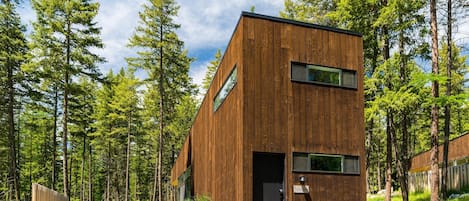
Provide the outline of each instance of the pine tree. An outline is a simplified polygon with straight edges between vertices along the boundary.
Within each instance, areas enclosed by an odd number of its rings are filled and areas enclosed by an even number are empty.
[[[115,128],[119,133],[120,138],[126,137],[125,143],[121,143],[123,149],[125,146],[125,180],[124,185],[125,190],[124,199],[125,201],[129,200],[130,184],[130,159],[131,155],[130,151],[131,145],[131,137],[135,135],[135,125],[133,125],[133,119],[138,115],[137,107],[138,99],[137,92],[138,82],[134,75],[133,70],[125,72],[122,68],[117,77],[114,90],[114,95],[110,103],[110,107],[114,112],[114,118],[116,118],[121,122],[118,123],[119,127]]]
[[[432,175],[430,180],[431,194],[431,201],[439,201],[439,164],[438,158],[439,154],[438,147],[439,143],[438,138],[438,118],[439,114],[438,107],[436,100],[433,101],[431,112],[431,128],[430,132],[431,146],[431,167]],[[438,59],[439,55],[438,46],[437,21],[436,0],[430,0],[430,16],[431,18],[430,22],[431,26],[432,50],[432,75],[439,75],[439,68]],[[439,84],[438,80],[432,80],[432,97],[436,99],[439,97]]]
[[[184,95],[188,94],[193,88],[188,75],[189,65],[192,59],[187,56],[187,52],[183,50],[183,42],[179,40],[175,32],[180,26],[173,22],[173,17],[177,15],[178,7],[175,1],[171,0],[151,0],[143,6],[144,10],[139,14],[140,20],[140,25],[136,28],[136,32],[130,39],[129,46],[133,47],[137,47],[141,49],[138,53],[138,57],[128,59],[129,65],[145,69],[148,74],[148,81],[153,83],[147,86],[158,88],[158,121],[154,121],[159,125],[158,146],[158,155],[155,167],[154,186],[152,193],[152,201],[161,201],[163,198],[163,190],[162,186],[163,178],[168,176],[169,172],[163,173],[163,149],[164,139],[167,132],[166,127],[167,121],[172,118],[171,113],[176,105]]]
[[[332,26],[336,26],[336,22],[330,15],[332,11],[335,11],[339,0],[284,0],[284,11],[280,11],[280,16],[284,18],[292,19],[314,23],[324,25]]]
[[[2,105],[6,105],[6,125],[9,151],[8,152],[8,171],[9,199],[12,200],[20,200],[20,183],[18,159],[17,156],[19,147],[17,147],[17,134],[15,121],[15,109],[18,104],[16,100],[17,96],[19,93],[17,87],[22,81],[22,73],[20,67],[25,60],[25,55],[27,50],[25,37],[23,32],[25,28],[21,25],[20,18],[16,12],[16,4],[8,0],[3,0],[0,5],[0,71],[3,72],[1,77],[2,91],[5,98]]]
[[[91,144],[94,148],[94,152],[98,160],[96,166],[99,167],[98,172],[104,172],[104,175],[100,175],[100,179],[102,182],[97,186],[95,186],[96,191],[102,196],[97,196],[97,200],[111,200],[110,196],[111,186],[111,177],[113,164],[113,160],[111,146],[113,144],[117,144],[115,138],[112,134],[115,121],[111,116],[112,110],[109,103],[111,102],[114,95],[113,86],[116,78],[111,70],[105,77],[106,82],[96,91],[96,107],[94,113],[94,117],[96,121],[93,126],[96,127],[96,131],[89,136],[92,138]]]
[[[81,192],[78,194],[73,194],[72,197],[80,197],[80,200],[84,200],[86,191],[85,186],[85,180],[87,177],[86,172],[91,170],[87,166],[87,154],[90,142],[89,135],[95,131],[94,122],[96,121],[93,114],[96,107],[96,96],[97,84],[87,77],[81,76],[76,84],[71,85],[69,108],[70,108],[70,117],[69,121],[70,133],[71,138],[70,143],[75,152],[70,154],[70,158],[73,158],[73,161],[76,161],[75,166],[71,167],[73,175],[69,177],[75,178],[75,182],[70,185],[71,192]]]
[[[219,48],[215,54],[215,58],[208,64],[206,73],[202,82],[202,87],[206,92],[210,86],[210,85],[218,67],[221,61],[221,52]]]
[[[52,67],[40,66],[45,70],[49,68],[49,72],[57,72],[58,76],[53,78],[60,80],[63,93],[63,100],[62,109],[63,113],[62,136],[63,181],[64,195],[70,196],[69,184],[68,165],[68,154],[67,150],[69,130],[68,132],[69,116],[68,105],[71,85],[75,76],[80,75],[86,75],[96,79],[100,76],[96,64],[105,60],[91,52],[90,48],[102,48],[102,43],[99,37],[100,29],[96,27],[96,23],[93,21],[97,13],[99,7],[99,3],[93,3],[87,0],[82,1],[74,0],[48,1],[49,0],[36,0],[31,2],[37,15],[37,20],[34,24],[33,43],[33,48],[32,53],[38,61],[34,62],[44,64],[45,61],[51,61]]]
[[[449,141],[450,135],[451,113],[451,105],[447,103],[444,107],[444,117],[445,115],[444,124],[444,132],[443,155],[443,165],[441,187],[441,198],[446,201],[447,198],[447,182],[448,170],[447,172],[448,164]],[[452,42],[452,0],[447,0],[447,41],[447,59],[446,74],[447,78],[446,87],[446,94],[445,92],[446,97],[451,96],[451,72],[453,67]]]

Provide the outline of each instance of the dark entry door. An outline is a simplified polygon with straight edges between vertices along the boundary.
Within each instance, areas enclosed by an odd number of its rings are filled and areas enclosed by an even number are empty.
[[[253,158],[253,201],[284,201],[284,159],[285,158],[284,154],[268,153],[254,153]]]

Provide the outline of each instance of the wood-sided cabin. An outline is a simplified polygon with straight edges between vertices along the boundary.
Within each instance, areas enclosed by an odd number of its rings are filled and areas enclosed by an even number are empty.
[[[272,201],[279,200],[310,201],[343,200],[358,201],[366,199],[365,176],[363,57],[362,36],[355,32],[251,13],[243,12],[227,47],[217,71],[199,109],[186,140],[172,170],[172,183],[177,188],[176,201],[191,196],[208,196],[214,201]]]
[[[466,133],[449,141],[448,152],[447,185],[448,190],[461,191],[469,186],[469,133]],[[431,162],[431,150],[429,150],[418,154],[411,158],[408,175],[409,189],[412,192],[417,192],[430,191],[431,183],[430,185],[431,169],[430,170]],[[443,161],[443,144],[438,145],[440,174],[440,181],[442,181]]]
[[[469,164],[469,132],[464,134],[449,141],[448,152],[448,158],[449,166],[455,166],[463,164]],[[410,163],[409,172],[412,173],[429,171],[431,163],[431,150],[426,151],[417,154],[411,158]],[[443,146],[442,144],[438,146],[439,154],[439,163],[442,164],[443,162]]]

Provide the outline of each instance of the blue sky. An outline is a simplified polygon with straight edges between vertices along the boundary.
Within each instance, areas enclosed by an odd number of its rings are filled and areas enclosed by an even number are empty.
[[[179,13],[175,20],[181,27],[177,32],[181,40],[185,41],[185,47],[188,51],[190,56],[196,59],[191,66],[190,74],[196,84],[200,84],[203,77],[204,77],[207,64],[212,60],[217,49],[224,51],[242,11],[249,11],[251,6],[255,6],[256,13],[277,16],[283,8],[283,0],[176,0],[180,8]],[[131,49],[126,46],[128,39],[134,32],[134,30],[138,23],[138,13],[142,8],[142,4],[147,0],[102,0],[100,10],[96,20],[102,29],[102,38],[105,45],[104,49],[99,49],[94,51],[107,59],[107,63],[100,65],[101,72],[105,74],[111,69],[117,70],[126,66],[125,58],[135,56],[135,49]],[[454,28],[456,41],[460,44],[469,44],[469,19],[463,19],[458,27]],[[29,1],[25,1],[25,4],[20,6],[19,11],[23,21],[30,28],[31,22],[35,20],[35,15],[29,5]],[[140,71],[136,73],[138,77],[144,77],[144,72]],[[444,34],[444,30],[440,30],[439,34]],[[469,50],[465,50],[464,54],[469,54]],[[439,26],[440,29],[446,28]]]
[[[179,38],[185,42],[185,46],[190,56],[196,59],[191,66],[190,74],[195,83],[200,83],[205,73],[207,64],[212,60],[217,49],[224,51],[242,11],[248,11],[254,5],[257,13],[277,16],[279,12],[283,9],[283,0],[175,0],[180,7],[178,16],[174,20],[182,27],[177,31]],[[96,20],[102,29],[102,38],[105,48],[94,51],[107,59],[107,63],[100,65],[101,72],[105,74],[111,69],[117,70],[126,66],[125,58],[135,56],[135,49],[127,48],[128,38],[133,34],[138,22],[138,12],[142,10],[142,5],[147,0],[101,0],[100,3],[100,9]],[[29,1],[24,2],[26,3],[20,6],[19,11],[24,24],[28,25],[29,33],[31,22],[35,20],[35,15],[29,5]],[[136,73],[138,77],[144,77],[144,72],[140,71]]]

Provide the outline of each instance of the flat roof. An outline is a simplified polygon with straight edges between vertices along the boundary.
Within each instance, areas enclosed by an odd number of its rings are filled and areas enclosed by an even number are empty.
[[[360,37],[363,35],[360,33],[343,29],[321,25],[314,24],[305,22],[288,19],[259,14],[251,12],[243,11],[241,15],[242,16],[256,18],[268,20],[276,22],[278,22],[290,24],[300,26],[311,28],[324,30],[329,31],[346,34]]]

